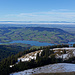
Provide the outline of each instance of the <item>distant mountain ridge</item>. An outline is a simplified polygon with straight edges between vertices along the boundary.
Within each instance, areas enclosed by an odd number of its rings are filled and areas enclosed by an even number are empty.
[[[61,34],[64,33],[70,34],[73,35],[73,34],[67,32],[61,29],[57,28],[53,28],[41,27],[25,27],[29,29],[30,28],[32,30],[45,31],[45,30],[50,32],[55,31],[61,32]]]
[[[75,22],[71,22],[63,21],[0,21],[0,23],[75,23]]]

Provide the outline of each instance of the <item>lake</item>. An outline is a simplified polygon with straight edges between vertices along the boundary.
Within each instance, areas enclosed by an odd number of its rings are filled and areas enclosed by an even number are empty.
[[[74,43],[75,45],[75,42],[69,42],[67,43],[71,45],[68,46],[73,46]]]
[[[24,41],[20,40],[16,40],[18,41],[14,41],[6,43],[0,43],[1,44],[8,44],[17,43],[30,44],[32,46],[46,46],[50,45],[51,46],[55,44],[44,42],[34,41],[22,40]],[[75,45],[75,42],[69,42],[66,44],[70,44],[71,47],[74,43]]]
[[[6,43],[0,43],[1,44],[8,44],[17,43],[30,44],[32,46],[45,46],[52,45],[50,46],[54,45],[54,44],[43,42],[34,41],[22,40],[24,41],[20,40],[16,40],[18,41],[14,41]]]

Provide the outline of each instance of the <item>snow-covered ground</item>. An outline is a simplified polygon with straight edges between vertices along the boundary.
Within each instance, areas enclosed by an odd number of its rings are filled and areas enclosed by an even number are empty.
[[[73,47],[66,48],[68,47],[64,48],[55,48],[52,50],[59,50],[57,49],[66,50],[75,50],[75,48]]]
[[[56,58],[63,58],[63,60],[65,60],[69,58],[70,57],[75,56],[75,48],[71,47],[72,48],[54,48],[53,50],[56,56]],[[18,62],[16,62],[17,65],[20,60],[23,62],[26,61],[30,61],[32,59],[36,60],[36,56],[38,52],[40,56],[42,54],[40,53],[44,50],[40,50],[38,51],[32,52],[25,55],[19,58],[18,57]],[[64,50],[66,50],[66,54],[63,53]],[[10,65],[10,67],[13,67],[15,65]],[[51,48],[51,50],[52,50],[52,49]]]
[[[36,68],[32,69],[25,70],[20,72],[17,72],[9,75],[29,75],[41,73],[51,73],[64,72],[75,72],[75,64],[63,63],[58,63],[56,64],[52,64],[41,67]]]
[[[57,54],[56,57],[58,58],[62,58],[63,56],[63,59],[68,59],[68,58],[72,53],[75,57],[75,48],[55,48],[53,49],[55,53],[59,51],[60,49],[61,51],[60,52],[62,53],[64,49],[65,50],[67,51],[67,54],[61,54],[62,55]],[[19,62],[21,59],[22,62],[32,60],[30,59],[34,59],[35,61],[37,53],[42,54],[40,53],[44,50],[40,50],[38,51],[32,52],[25,55],[19,58],[18,59]]]
[[[74,51],[73,52],[73,54],[75,57],[75,48],[55,48],[53,49],[55,53],[59,51],[60,49],[62,54],[62,50],[66,50],[67,51],[68,50],[67,54],[63,54],[59,55],[58,54],[56,55],[58,59],[59,57],[62,58],[63,56],[63,59],[67,59],[68,56],[69,58],[70,51]],[[30,59],[34,59],[35,61],[37,53],[42,54],[40,53],[44,50],[40,50],[38,51],[32,52],[25,55],[19,58],[18,59],[19,62],[21,59],[22,62],[32,60]],[[72,52],[71,52],[71,53],[72,53]]]
[[[57,63],[59,64],[52,64],[41,67],[40,67],[33,69],[29,69],[24,71],[18,72],[11,74],[9,75],[30,75],[40,73],[50,73],[63,72],[73,72],[74,71],[75,73],[75,64],[61,63]],[[70,57],[75,56],[75,48],[55,48],[53,49],[55,54],[56,54],[56,58],[63,58],[63,60],[68,59]],[[24,61],[30,61],[32,59],[36,59],[36,56],[38,52],[40,55],[43,50],[39,50],[39,51],[32,52],[25,55],[19,58],[18,59],[19,62],[21,59],[22,63]],[[64,55],[63,51],[66,50],[66,52]]]
[[[63,58],[63,60],[65,60],[69,58],[70,57],[71,57],[75,56],[75,48],[73,47],[69,48],[54,48],[53,50],[55,54],[56,52],[56,58]],[[65,54],[63,53],[65,49],[66,53]]]
[[[29,60],[34,59],[35,61],[37,53],[39,53],[39,56],[43,50],[39,50],[39,51],[32,52],[25,55],[17,59],[19,60],[17,61],[21,60],[22,62],[27,61],[31,61]]]

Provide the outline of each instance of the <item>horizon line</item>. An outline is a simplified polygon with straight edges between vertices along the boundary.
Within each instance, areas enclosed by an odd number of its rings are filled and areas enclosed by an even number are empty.
[[[66,24],[66,25],[70,24],[75,25],[75,23],[21,23],[9,22],[4,22],[0,23],[1,24]]]

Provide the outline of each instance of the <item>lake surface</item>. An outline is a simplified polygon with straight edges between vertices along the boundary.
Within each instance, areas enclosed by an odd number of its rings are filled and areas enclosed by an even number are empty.
[[[22,40],[24,41],[20,40],[16,40],[18,41],[14,41],[6,43],[0,43],[1,44],[8,44],[17,43],[30,44],[32,46],[45,46],[52,45],[50,46],[54,45],[54,44],[43,42],[34,41]]]
[[[55,44],[44,42],[34,41],[22,40],[24,41],[20,40],[16,40],[18,41],[14,41],[6,43],[0,43],[1,44],[8,44],[17,43],[30,44],[32,46],[46,46],[50,45],[51,46]],[[69,42],[65,44],[71,44],[68,46],[73,46],[71,45],[75,44],[75,42]]]
[[[67,43],[71,45],[68,46],[73,46],[74,43],[75,45],[75,42],[69,42]]]

